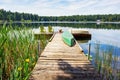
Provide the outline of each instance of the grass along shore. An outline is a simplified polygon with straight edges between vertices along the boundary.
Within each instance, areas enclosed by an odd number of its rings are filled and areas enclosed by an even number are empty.
[[[38,44],[36,40],[34,39],[34,35],[32,34],[32,30],[25,28],[14,28],[13,30],[13,28],[9,26],[10,27],[6,27],[5,23],[4,25],[0,27],[0,80],[27,80],[29,77],[30,73],[32,70],[34,66],[35,65],[39,55],[38,51],[37,47],[38,49]]]

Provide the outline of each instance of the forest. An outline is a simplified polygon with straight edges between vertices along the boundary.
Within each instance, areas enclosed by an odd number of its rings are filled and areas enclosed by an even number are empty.
[[[24,21],[22,22],[26,21],[30,22],[31,21],[78,21],[76,22],[83,21],[99,21],[108,22],[106,21],[113,22],[120,22],[120,14],[110,14],[98,15],[100,14],[96,15],[78,15],[64,16],[40,16],[36,14],[23,13],[15,12],[7,11],[3,9],[0,9],[0,22],[7,21]]]

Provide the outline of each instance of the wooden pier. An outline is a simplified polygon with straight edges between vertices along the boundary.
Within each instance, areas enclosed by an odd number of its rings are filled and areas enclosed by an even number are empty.
[[[99,75],[90,62],[84,54],[81,48],[77,42],[76,43],[73,47],[70,47],[65,44],[62,40],[61,33],[56,33],[52,40],[48,43],[38,60],[35,66],[29,79],[30,80],[101,80]]]

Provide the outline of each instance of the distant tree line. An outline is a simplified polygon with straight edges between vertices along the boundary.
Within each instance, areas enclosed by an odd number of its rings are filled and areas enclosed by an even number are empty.
[[[22,13],[16,12],[7,11],[3,9],[0,9],[0,21],[11,21],[9,20],[16,21],[100,21],[98,20],[103,21],[112,21],[112,22],[116,21],[120,21],[120,14],[115,14],[101,15],[79,15],[65,16],[39,16],[35,14]]]

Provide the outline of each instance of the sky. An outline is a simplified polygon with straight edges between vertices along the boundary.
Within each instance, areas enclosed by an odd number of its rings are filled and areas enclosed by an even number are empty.
[[[21,12],[27,13],[38,14],[40,16],[61,16],[78,15],[86,15],[103,14],[120,14],[120,0],[0,0],[0,9],[3,9],[9,11],[9,10],[13,12],[18,12],[23,13]]]

